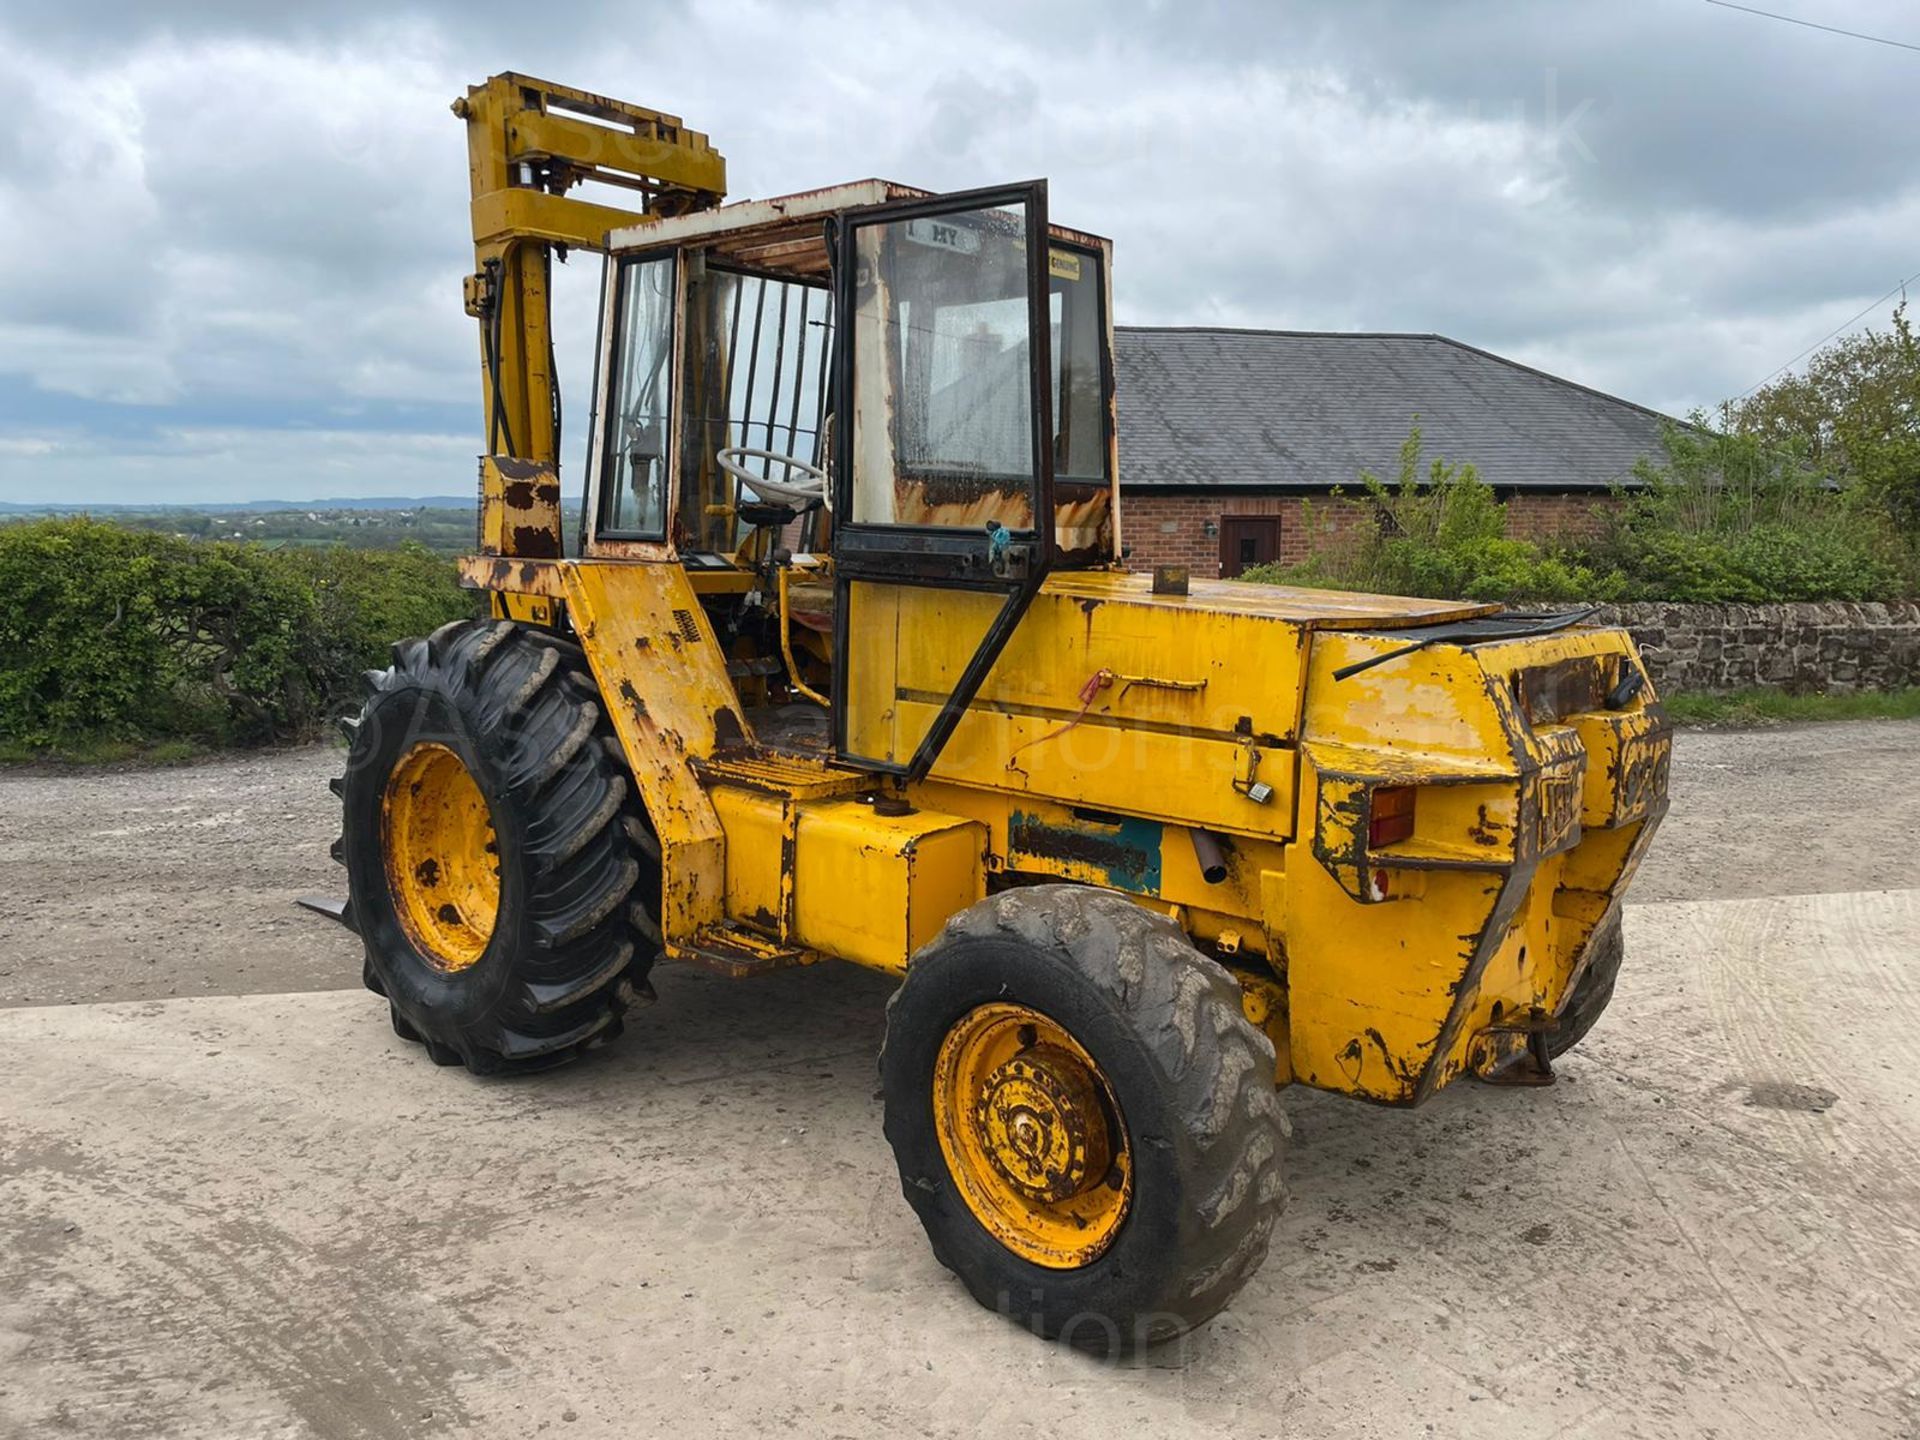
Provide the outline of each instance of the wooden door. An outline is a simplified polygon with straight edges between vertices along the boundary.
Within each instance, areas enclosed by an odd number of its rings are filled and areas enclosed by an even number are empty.
[[[1276,561],[1279,557],[1280,519],[1276,516],[1236,517],[1224,515],[1220,521],[1220,575],[1232,579],[1251,567]]]

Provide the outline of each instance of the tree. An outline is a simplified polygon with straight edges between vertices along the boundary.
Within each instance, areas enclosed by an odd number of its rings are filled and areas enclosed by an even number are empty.
[[[1850,489],[1857,489],[1883,506],[1909,541],[1920,542],[1920,350],[1903,301],[1895,311],[1891,331],[1866,330],[1817,350],[1802,374],[1783,377],[1730,406],[1731,428],[1774,448],[1803,454],[1818,472]]]

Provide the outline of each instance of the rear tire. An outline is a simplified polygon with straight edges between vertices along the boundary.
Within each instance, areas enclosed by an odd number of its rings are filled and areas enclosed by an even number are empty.
[[[919,1216],[938,1260],[957,1274],[976,1299],[1046,1335],[1098,1353],[1124,1352],[1190,1331],[1224,1308],[1262,1263],[1283,1199],[1280,1158],[1287,1126],[1276,1095],[1273,1045],[1244,1017],[1239,986],[1223,968],[1200,954],[1173,923],[1115,894],[1060,884],[1014,889],[982,901],[958,916],[912,960],[906,980],[890,1002],[881,1067],[887,1137],[895,1150],[904,1196]],[[1036,1141],[1034,1152],[1096,1157],[1063,1227],[1049,1210],[1029,1237],[980,1196],[993,1177],[957,1154],[953,1133],[976,1114],[977,1135],[1009,1140],[1014,1127],[1000,1122],[1001,1095],[1019,1088],[1071,1142],[1056,1152]],[[1001,1012],[1038,1016],[1041,1038],[1024,1024],[996,1057],[1011,1057],[971,1091],[943,1082],[954,1037],[970,1036]],[[1070,1249],[1090,1201],[1099,1204],[1098,1174],[1112,1191],[1130,1185],[1130,1198],[1116,1226],[1099,1218],[1086,1230],[1102,1248],[1090,1259],[1057,1253],[1044,1264],[1022,1255],[1064,1233]],[[1090,1061],[1095,1086],[1033,1081],[1034,1070],[1058,1061],[1067,1047]],[[1084,1139],[1088,1127],[1054,1124],[1047,1097],[1065,1097],[1060,1113],[1072,1115],[1076,1094],[1085,1113],[1106,1112],[1114,1143]]]
[[[1548,1035],[1547,1046],[1550,1057],[1557,1059],[1577,1046],[1593,1028],[1611,1001],[1624,955],[1624,943],[1621,917],[1618,911],[1593,940],[1594,953],[1557,1020],[1556,1028]]]
[[[349,731],[352,741],[341,792],[345,825],[336,854],[348,871],[351,922],[364,941],[366,986],[387,999],[395,1035],[423,1044],[433,1062],[485,1074],[546,1068],[614,1037],[658,954],[659,854],[581,651],[552,633],[507,622],[462,621],[394,647],[393,668],[368,674],[369,699]]]

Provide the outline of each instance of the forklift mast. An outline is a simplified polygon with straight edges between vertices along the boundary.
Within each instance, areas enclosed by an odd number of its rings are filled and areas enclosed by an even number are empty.
[[[467,126],[475,270],[464,282],[466,312],[480,322],[486,453],[480,461],[479,550],[485,555],[556,559],[564,552],[559,479],[562,409],[555,364],[550,305],[551,260],[574,249],[604,251],[609,231],[717,206],[726,192],[725,161],[702,133],[687,129],[678,117],[522,75],[504,72],[469,90],[451,109]],[[619,187],[638,196],[637,209],[604,205],[568,193],[587,181]]]

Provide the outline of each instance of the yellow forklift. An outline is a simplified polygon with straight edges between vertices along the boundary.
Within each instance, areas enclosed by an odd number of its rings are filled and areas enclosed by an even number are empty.
[[[1665,808],[1669,731],[1627,634],[1554,613],[1128,572],[1118,490],[1108,241],[1052,223],[1043,182],[940,195],[878,181],[726,205],[722,157],[675,117],[508,73],[455,102],[469,134],[477,263],[465,296],[480,333],[486,421],[478,551],[461,568],[492,614],[396,645],[351,730],[340,845],[368,985],[435,1061],[490,1075],[551,1066],[614,1037],[660,959],[746,977],[833,957],[898,975],[881,1062],[887,1140],[936,1255],[983,1302],[1054,1338],[1108,1352],[1176,1336],[1222,1309],[1262,1262],[1282,1199],[1280,1085],[1299,1084],[1410,1106],[1459,1077],[1539,1084],[1606,1006],[1620,962],[1620,899]],[[606,254],[578,556],[565,553],[548,267],[574,249]],[[631,209],[569,194],[583,180],[626,187]]]

